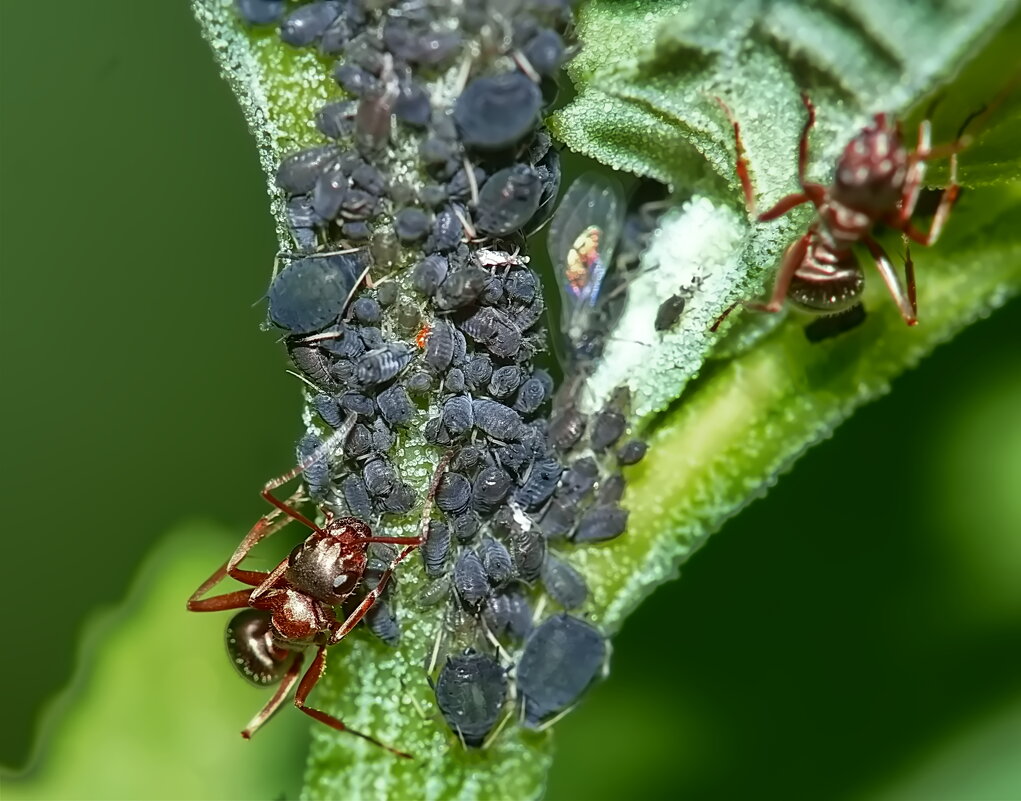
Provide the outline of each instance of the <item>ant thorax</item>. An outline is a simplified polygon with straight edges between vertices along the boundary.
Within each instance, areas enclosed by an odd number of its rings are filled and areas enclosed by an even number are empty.
[[[327,537],[312,537],[300,544],[292,551],[285,575],[286,579],[295,589],[329,605],[340,604],[349,596],[361,579],[365,569],[366,559],[364,548],[352,547],[354,539],[346,528]]]
[[[897,209],[901,202],[908,170],[909,155],[903,143],[899,125],[890,123],[885,114],[877,114],[872,123],[855,136],[848,144],[838,162],[830,195],[833,202],[874,219]]]
[[[271,613],[271,632],[276,645],[290,649],[302,643],[310,643],[325,626],[327,622],[322,613],[319,602],[300,591],[288,588],[270,591],[252,603],[257,608],[265,609]]]

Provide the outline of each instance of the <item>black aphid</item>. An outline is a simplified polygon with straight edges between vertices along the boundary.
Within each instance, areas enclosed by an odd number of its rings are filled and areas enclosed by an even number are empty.
[[[470,171],[463,167],[457,170],[447,185],[446,189],[450,197],[462,201],[473,199],[473,193],[486,182],[487,174],[480,166],[475,165],[471,167]]]
[[[347,359],[355,358],[362,355],[365,351],[364,342],[355,329],[342,323],[323,332],[326,337],[319,340],[319,347],[337,356]]]
[[[327,456],[323,455],[304,468],[303,475],[310,497],[319,500],[324,498],[329,488],[330,470],[329,462]],[[312,433],[306,433],[299,441],[297,448],[297,458],[300,463],[310,457],[323,443],[319,437]]]
[[[380,453],[386,453],[394,446],[395,438],[391,430],[382,419],[377,418],[373,421],[371,430],[373,450]]]
[[[335,163],[341,152],[335,145],[317,145],[290,154],[282,159],[276,175],[276,185],[290,195],[301,195],[312,191],[320,174]]]
[[[377,285],[376,292],[376,300],[383,306],[391,306],[397,299],[399,292],[399,288],[398,284],[392,281],[386,281]]]
[[[404,387],[399,384],[395,384],[379,394],[376,400],[381,414],[390,426],[405,426],[410,423],[414,416],[415,409]]]
[[[514,365],[510,365],[497,368],[493,373],[488,388],[489,394],[493,397],[499,399],[507,398],[515,392],[521,384],[525,376],[524,368]]]
[[[426,249],[440,253],[447,253],[457,248],[461,242],[464,232],[462,223],[452,208],[448,206],[440,211],[434,220],[432,232]]]
[[[371,229],[366,222],[355,220],[347,220],[342,225],[341,230],[344,237],[352,242],[363,242],[368,240],[371,236]]]
[[[586,510],[579,521],[572,540],[577,543],[598,542],[609,540],[618,536],[626,530],[628,514],[627,510],[614,506],[604,506],[596,505]]]
[[[405,380],[405,386],[409,393],[416,395],[423,395],[429,392],[432,388],[433,384],[433,380],[429,373],[421,371],[412,375]]]
[[[314,2],[299,7],[290,12],[281,23],[279,31],[280,39],[287,44],[296,47],[305,47],[317,41],[341,12],[341,3],[329,0]]]
[[[537,510],[551,497],[559,482],[563,469],[562,465],[553,458],[542,458],[533,462],[525,482],[515,493],[515,500],[524,508],[529,511]]]
[[[463,549],[455,564],[453,572],[453,584],[455,591],[465,606],[476,610],[481,603],[491,592],[490,586],[484,566],[479,556],[473,550]]]
[[[553,412],[550,424],[550,435],[552,443],[560,452],[565,452],[571,449],[579,440],[586,430],[588,417],[572,405],[567,405]]]
[[[546,544],[541,532],[536,526],[529,529],[514,525],[511,530],[509,541],[509,550],[517,572],[521,579],[528,582],[532,582],[539,577],[542,564],[546,554]]]
[[[292,362],[298,370],[308,378],[315,385],[322,388],[332,388],[335,383],[330,371],[331,363],[328,357],[317,347],[294,344],[289,344],[288,351]]]
[[[508,549],[499,541],[487,536],[482,538],[481,542],[478,548],[478,553],[490,583],[495,586],[500,586],[510,579],[514,574],[514,566]]]
[[[532,610],[527,596],[519,583],[513,583],[491,594],[483,610],[483,620],[497,638],[509,637],[519,641],[524,639],[532,628]]]
[[[478,230],[494,235],[507,235],[524,227],[538,209],[542,187],[538,173],[528,165],[518,164],[495,173],[486,181],[480,192],[476,220]]]
[[[495,334],[487,344],[490,353],[500,358],[509,359],[516,359],[522,344],[522,331],[511,323],[498,326]]]
[[[646,442],[636,439],[632,439],[623,444],[617,451],[616,455],[618,463],[622,465],[632,465],[638,463],[645,456],[648,447]]]
[[[474,482],[472,490],[472,508],[484,515],[490,514],[500,506],[509,494],[512,484],[511,476],[500,467],[490,466],[480,471]]]
[[[445,391],[455,393],[463,393],[466,388],[464,373],[460,368],[451,368],[447,373],[444,379],[444,387]]]
[[[525,304],[531,303],[539,290],[539,279],[535,273],[528,269],[512,270],[507,276],[505,282],[505,291],[512,300]]]
[[[373,451],[371,434],[368,428],[364,424],[358,423],[352,428],[344,444],[344,452],[347,457],[352,458],[357,458]]]
[[[249,25],[267,25],[274,24],[283,16],[286,5],[285,0],[234,0],[235,9],[242,20]]]
[[[469,510],[455,516],[450,519],[450,525],[452,533],[458,541],[463,544],[470,543],[475,537],[481,526],[481,521],[478,513],[473,510]]]
[[[474,392],[488,384],[493,372],[492,362],[490,358],[487,354],[474,354],[471,358],[466,361],[464,368],[466,386],[468,390]]]
[[[380,84],[378,80],[368,72],[355,64],[343,62],[338,62],[333,74],[335,80],[345,90],[358,98],[371,92],[378,92]]]
[[[375,414],[376,409],[374,400],[366,395],[354,391],[344,393],[338,397],[339,406],[346,411],[353,413],[362,418],[372,418]]]
[[[273,323],[296,334],[311,333],[326,327],[340,316],[363,271],[360,263],[345,254],[318,258],[310,257],[293,262],[278,273],[269,290],[269,316]]]
[[[441,283],[445,280],[448,270],[447,259],[439,255],[429,255],[416,265],[412,273],[412,286],[421,294],[428,297],[434,295]]]
[[[363,296],[354,301],[351,305],[351,312],[355,319],[365,324],[374,325],[380,321],[381,317],[381,309],[379,303],[372,298]]]
[[[420,189],[418,194],[418,198],[422,205],[435,209],[445,204],[449,197],[445,187],[434,183],[432,184],[427,184]]]
[[[453,116],[465,145],[480,150],[501,150],[512,146],[521,140],[535,127],[543,100],[540,90],[530,79],[517,71],[494,76],[476,78],[468,84],[456,102]]]
[[[582,605],[588,596],[588,588],[583,576],[568,563],[548,553],[542,566],[541,577],[543,585],[548,595],[555,601],[567,610],[572,610]]]
[[[526,725],[537,726],[545,719],[565,709],[576,702],[600,671],[606,661],[607,647],[605,638],[589,623],[566,614],[549,617],[528,636],[516,671],[518,692],[522,698]]]
[[[415,504],[416,498],[416,494],[412,486],[404,482],[398,482],[390,493],[383,498],[382,504],[383,510],[389,513],[397,515],[404,515],[410,512]]]
[[[354,474],[349,474],[340,481],[340,487],[347,509],[347,513],[366,521],[371,518],[373,511],[372,504],[365,484],[360,477]]]
[[[444,522],[432,519],[429,524],[426,541],[421,548],[422,557],[426,575],[430,578],[437,578],[444,575],[450,551],[450,530]]]
[[[397,481],[396,472],[391,464],[385,458],[376,458],[366,463],[363,472],[363,478],[366,488],[371,495],[379,497],[387,495],[395,488]]]
[[[530,415],[536,412],[547,399],[546,389],[544,384],[540,379],[533,377],[526,380],[519,390],[513,408],[525,415]]]
[[[555,32],[545,28],[529,41],[523,49],[523,53],[537,73],[544,76],[554,76],[564,61],[565,53],[565,47],[562,38]]]
[[[495,447],[492,452],[494,460],[503,468],[520,478],[531,457],[529,449],[523,444],[519,442],[511,442]]]
[[[590,444],[594,450],[600,451],[614,444],[624,433],[627,425],[625,416],[615,409],[607,408],[597,414],[593,419],[590,434]]]
[[[504,295],[504,283],[501,276],[497,275],[490,276],[480,297],[480,302],[485,305],[495,306],[500,302]]]
[[[378,598],[375,603],[371,606],[365,615],[364,619],[367,625],[374,635],[391,647],[395,647],[400,643],[401,633],[399,622],[396,613],[390,603]]]
[[[312,403],[321,418],[330,426],[335,429],[339,428],[344,418],[340,411],[337,401],[331,395],[323,394],[318,394],[312,399]]]
[[[425,127],[428,123],[431,116],[431,107],[429,95],[422,85],[415,82],[410,82],[402,87],[394,105],[394,112],[398,119],[410,125],[418,127]]]
[[[654,325],[655,330],[660,332],[669,330],[674,326],[685,308],[686,298],[680,294],[676,294],[666,299],[659,307],[655,316]]]
[[[453,357],[454,347],[454,331],[450,323],[442,319],[436,319],[426,341],[424,352],[424,358],[427,364],[438,373],[445,371],[450,365]]]
[[[552,501],[546,509],[541,520],[541,527],[547,539],[560,539],[568,536],[573,529],[577,519],[577,503],[573,499],[567,498],[554,497]]]
[[[351,173],[351,179],[354,185],[374,195],[379,196],[383,194],[386,188],[386,178],[381,170],[370,164],[366,163],[362,163],[355,168]]]
[[[499,719],[507,695],[507,680],[505,672],[496,661],[489,657],[469,650],[462,655],[449,658],[440,671],[435,688],[437,705],[448,725],[468,747],[479,747]]]
[[[354,129],[354,118],[356,109],[355,101],[343,100],[329,103],[319,108],[315,114],[315,124],[318,130],[325,136],[332,139],[338,139],[351,135]]]
[[[410,363],[413,353],[409,347],[401,343],[391,343],[379,348],[375,349],[366,353],[357,360],[355,367],[355,378],[362,386],[369,386],[386,382],[393,378]]]
[[[445,400],[441,414],[442,424],[449,437],[453,439],[459,438],[467,434],[473,426],[475,419],[472,402],[467,396],[458,395]]]
[[[431,218],[426,212],[418,208],[410,207],[402,209],[396,213],[394,220],[395,230],[400,241],[404,243],[410,243],[422,240],[430,230],[431,224]]]
[[[465,511],[468,507],[471,497],[471,483],[465,476],[459,473],[447,471],[443,476],[436,491],[435,502],[440,509],[447,513],[454,514]]]
[[[586,497],[594,487],[599,475],[599,467],[593,458],[586,456],[574,461],[563,475],[561,494],[576,500]]]
[[[450,461],[450,470],[469,474],[473,474],[477,466],[482,463],[484,456],[484,451],[480,448],[473,445],[466,445],[458,450]]]
[[[427,167],[445,165],[453,159],[456,153],[456,147],[453,143],[435,136],[424,138],[419,147],[419,158]]]
[[[442,310],[451,310],[463,308],[474,303],[484,289],[489,274],[484,270],[469,267],[452,273],[440,284],[435,297],[435,301],[438,308]]]
[[[601,480],[598,492],[597,504],[605,506],[611,506],[617,504],[621,499],[624,493],[626,486],[626,482],[622,474],[618,473]]]
[[[472,407],[474,414],[476,427],[495,439],[503,441],[515,439],[519,436],[522,426],[521,416],[513,410],[496,401],[484,398],[477,398],[472,401]]]

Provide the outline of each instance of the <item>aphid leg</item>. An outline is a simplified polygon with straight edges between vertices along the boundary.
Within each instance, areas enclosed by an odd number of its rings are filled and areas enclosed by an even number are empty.
[[[915,292],[911,289],[905,290],[888,256],[880,244],[870,237],[865,237],[863,241],[873,257],[879,271],[905,322],[909,325],[917,325],[917,316],[913,296]],[[910,286],[914,283],[913,264],[907,271]]]
[[[289,517],[301,523],[311,530],[322,534],[321,529],[313,522],[287,503],[272,494],[273,490],[287,483],[303,472],[314,463],[330,455],[337,449],[341,447],[353,428],[357,419],[357,414],[349,413],[341,426],[320,445],[288,472],[267,482],[261,492],[262,497]]]
[[[803,262],[809,246],[811,233],[809,233],[796,240],[788,249],[782,260],[770,298],[766,303],[744,302],[746,308],[774,313],[782,309],[790,283],[794,275]]]
[[[345,731],[362,738],[398,756],[411,759],[411,755],[393,748],[369,735],[347,726],[339,719],[325,712],[306,705],[307,698],[325,671],[325,661],[326,645],[320,645],[316,655],[308,669],[299,682],[294,701],[295,707],[311,717],[339,731]]]
[[[750,216],[754,216],[756,211],[756,200],[749,173],[747,155],[740,132],[740,125],[729,107],[719,96],[714,98],[725,114],[733,129],[736,148],[736,172],[742,187],[747,211]]]
[[[297,681],[304,658],[302,653],[296,652],[292,662],[277,688],[270,699],[252,719],[241,733],[245,739],[250,739],[255,732],[272,716],[281,705]]]

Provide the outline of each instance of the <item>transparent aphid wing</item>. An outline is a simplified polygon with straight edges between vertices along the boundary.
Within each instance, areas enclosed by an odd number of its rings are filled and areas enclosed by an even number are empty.
[[[578,178],[566,192],[550,224],[548,248],[562,298],[562,328],[572,340],[584,331],[584,321],[598,302],[600,290],[622,230],[625,206],[622,187],[615,178],[597,173],[589,173]]]

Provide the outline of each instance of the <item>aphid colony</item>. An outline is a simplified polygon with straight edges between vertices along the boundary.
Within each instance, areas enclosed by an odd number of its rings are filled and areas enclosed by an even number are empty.
[[[588,589],[569,557],[576,546],[610,540],[625,532],[628,513],[619,504],[625,481],[616,468],[642,459],[645,443],[626,439],[629,397],[623,389],[592,419],[578,412],[571,392],[561,392],[550,420],[554,380],[532,360],[547,347],[541,284],[519,252],[525,236],[551,217],[560,181],[558,155],[538,120],[566,51],[562,35],[572,19],[567,0],[524,0],[506,19],[492,3],[466,2],[443,14],[417,0],[381,4],[352,0],[296,4],[270,0],[236,0],[239,17],[249,25],[276,24],[285,43],[341,57],[332,75],[350,98],[329,103],[314,113],[316,126],[328,141],[285,156],[278,171],[297,251],[275,276],[268,293],[268,317],[284,334],[291,362],[308,386],[313,423],[297,445],[298,468],[268,483],[262,495],[276,508],[257,523],[232,557],[193,594],[189,609],[242,609],[228,628],[228,647],[235,665],[250,681],[281,686],[245,731],[250,735],[295,688],[296,707],[337,730],[349,730],[339,719],[306,704],[325,666],[325,652],[363,620],[387,644],[400,642],[394,568],[418,547],[428,583],[416,603],[439,606],[442,623],[426,672],[443,718],[465,745],[481,746],[516,709],[525,726],[541,727],[571,707],[606,664],[608,642],[583,616]],[[612,253],[615,236],[578,241],[591,225],[612,226],[619,200],[565,205],[557,230],[572,230],[565,275],[572,285],[595,285],[586,308],[598,309],[599,264]],[[264,573],[239,566],[250,550],[291,518],[312,532],[278,567]],[[401,475],[393,452],[417,434],[436,447],[440,464],[424,500]],[[395,136],[418,142],[413,178],[396,179],[385,169]],[[454,68],[462,73],[462,89],[448,108],[430,88],[437,77]],[[416,537],[387,537],[387,526],[422,505]],[[201,598],[227,575],[251,589]],[[285,502],[272,492],[301,473],[304,485]],[[311,665],[299,681],[302,651],[317,649]],[[315,506],[309,517],[297,508],[304,502]],[[467,56],[479,41],[489,49]]]

